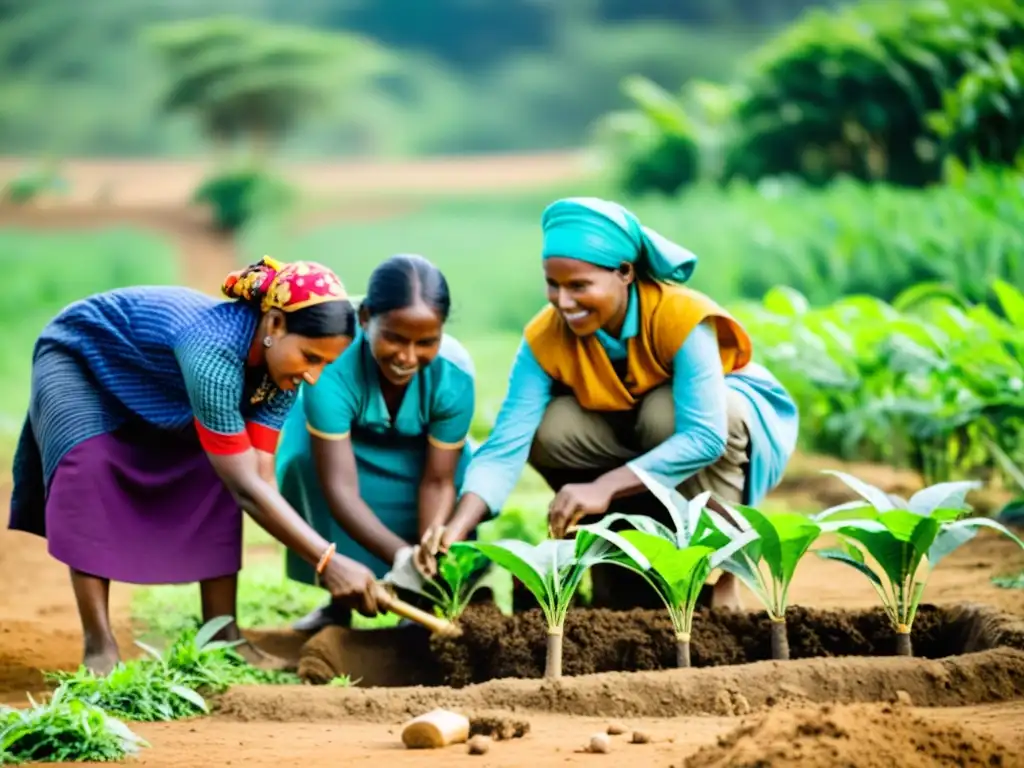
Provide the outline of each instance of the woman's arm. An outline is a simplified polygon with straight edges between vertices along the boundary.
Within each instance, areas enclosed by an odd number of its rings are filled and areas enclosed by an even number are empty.
[[[357,465],[351,439],[351,429],[360,412],[363,393],[359,391],[360,371],[353,365],[358,358],[353,353],[344,355],[325,369],[315,386],[303,386],[301,398],[307,429],[310,434],[310,450],[320,485],[332,516],[352,539],[385,563],[393,563],[396,552],[409,544],[385,526],[361,496]]]
[[[475,410],[475,376],[471,359],[460,346],[456,345],[432,372],[435,377],[427,431],[428,445],[418,497],[419,532],[421,538],[434,527],[445,525],[451,516],[456,502],[455,476],[462,457]]]
[[[473,458],[468,469],[461,496],[446,531],[443,548],[463,539],[489,514],[498,514],[516,484],[527,461],[531,445],[552,396],[553,381],[541,367],[524,339],[520,344],[510,372],[508,391],[490,435]]]
[[[349,536],[367,550],[386,563],[392,563],[397,552],[410,544],[386,527],[362,498],[359,489],[358,472],[350,438],[347,434],[336,437],[328,437],[323,433],[311,432],[310,441],[312,455],[324,495],[333,517]]]
[[[257,421],[247,424],[239,410],[244,388],[244,377],[241,365],[230,349],[211,344],[208,339],[197,336],[175,350],[181,366],[200,442],[217,474],[242,508],[271,535],[314,567],[323,566],[321,577],[325,586],[336,597],[350,602],[361,612],[371,615],[377,612],[377,597],[379,593],[371,570],[349,559],[331,554],[330,544],[312,529],[276,490],[261,477],[259,453],[272,453],[276,443],[277,429]],[[281,403],[280,410],[286,412],[288,403]]]
[[[456,501],[455,474],[463,453],[461,447],[453,449],[429,444],[424,469],[418,492],[419,533],[422,538],[434,526],[445,525],[451,515]]]

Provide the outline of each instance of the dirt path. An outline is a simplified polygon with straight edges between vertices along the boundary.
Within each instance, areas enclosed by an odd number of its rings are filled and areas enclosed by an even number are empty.
[[[556,152],[524,155],[445,157],[403,161],[322,161],[280,164],[279,171],[298,186],[314,195],[330,197],[371,197],[385,193],[485,192],[535,188],[572,181],[587,173],[586,159],[580,153]],[[198,184],[214,167],[209,161],[151,160],[98,160],[83,158],[63,161],[61,171],[70,184],[69,201],[78,204],[115,203],[119,206],[180,206],[186,204]],[[0,158],[0,186],[32,165],[30,161],[18,158]]]

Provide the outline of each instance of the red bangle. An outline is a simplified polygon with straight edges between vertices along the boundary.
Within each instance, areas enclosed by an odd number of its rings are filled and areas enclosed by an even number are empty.
[[[316,573],[318,576],[322,574],[328,563],[332,557],[336,550],[336,544],[331,543],[327,548],[321,557],[316,567]]]

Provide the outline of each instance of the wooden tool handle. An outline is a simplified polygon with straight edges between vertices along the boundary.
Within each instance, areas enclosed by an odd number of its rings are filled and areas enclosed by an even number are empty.
[[[379,606],[399,616],[416,622],[426,627],[434,633],[449,635],[458,635],[462,632],[452,623],[415,607],[387,592],[386,597],[378,600]]]

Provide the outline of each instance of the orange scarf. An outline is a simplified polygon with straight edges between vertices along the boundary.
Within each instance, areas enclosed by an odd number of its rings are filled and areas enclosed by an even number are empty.
[[[717,334],[723,371],[727,374],[741,369],[751,361],[752,343],[745,329],[725,310],[707,296],[691,289],[642,279],[637,281],[640,322],[639,334],[628,340],[627,370],[623,379],[618,376],[607,353],[596,336],[577,337],[554,308],[549,306],[540,311],[524,330],[524,338],[541,367],[555,380],[569,387],[584,409],[594,411],[626,411],[634,409],[645,394],[671,379],[673,359],[693,329],[706,320],[713,319]]]

